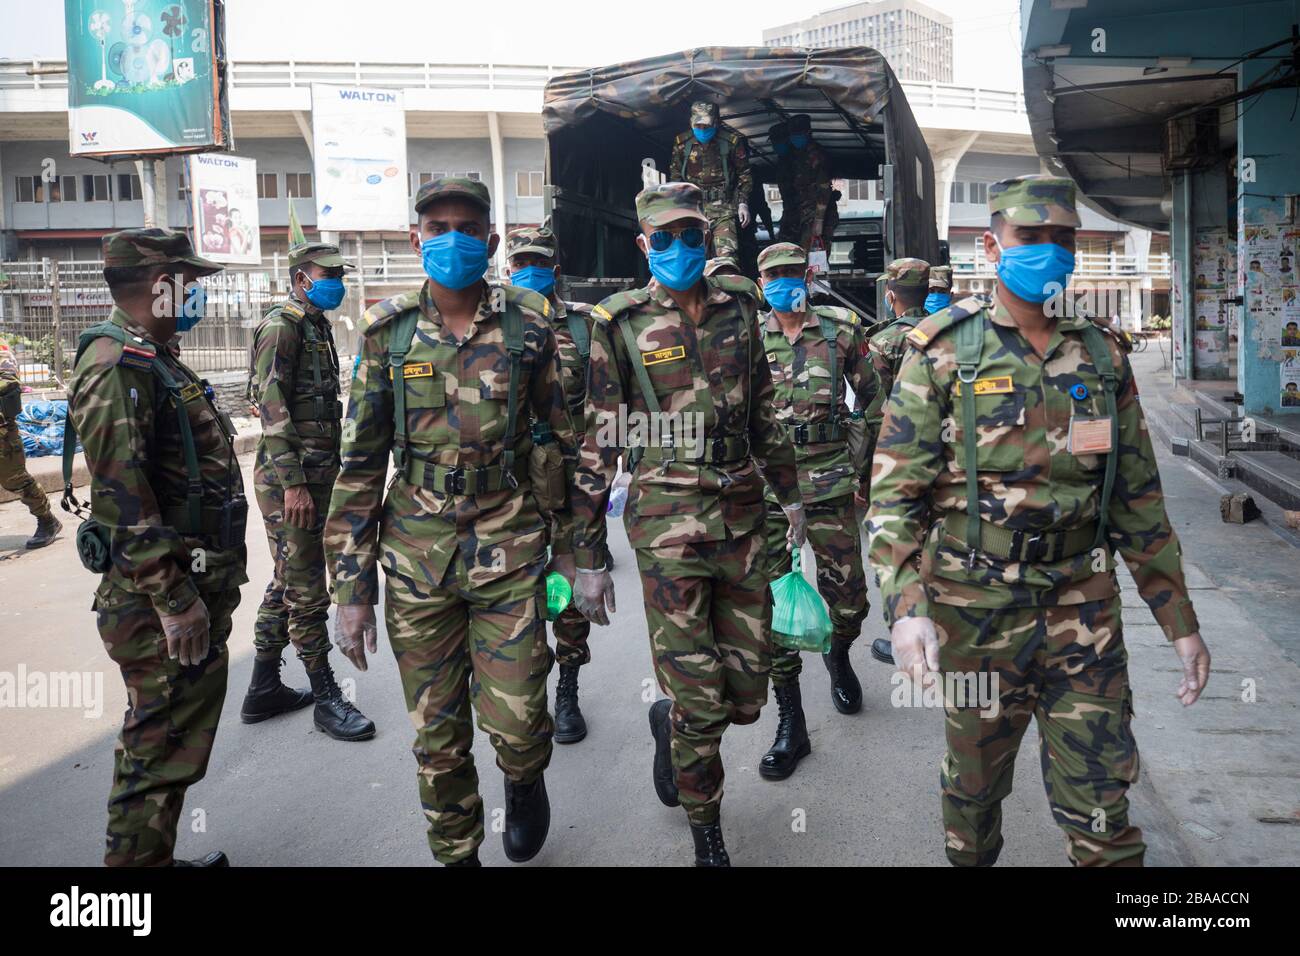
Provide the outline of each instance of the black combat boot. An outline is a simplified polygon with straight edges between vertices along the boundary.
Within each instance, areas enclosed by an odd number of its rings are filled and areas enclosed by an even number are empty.
[[[725,846],[719,820],[709,824],[699,825],[694,823],[690,825],[695,847],[695,867],[730,867],[730,861]]]
[[[579,666],[561,665],[559,678],[556,689],[554,741],[559,744],[575,743],[584,739],[587,733],[587,728],[578,703],[578,679]]]
[[[283,661],[280,657],[262,659],[258,656],[255,660],[249,687],[241,707],[240,717],[242,722],[250,724],[260,722],[277,715],[303,708],[313,702],[313,692],[308,689],[291,689],[282,683],[279,674]]]
[[[892,641],[878,638],[872,641],[870,651],[873,658],[882,663],[893,666],[895,663],[892,651]]]
[[[52,513],[36,519],[38,520],[36,532],[25,544],[25,549],[36,549],[44,547],[51,543],[62,530],[62,525]]]
[[[670,714],[672,703],[671,699],[662,699],[653,704],[649,712],[650,727],[655,744],[655,751],[652,774],[655,791],[664,806],[675,807],[680,805],[680,800],[671,759],[671,737]]]
[[[796,681],[789,684],[774,686],[774,692],[778,705],[778,725],[774,744],[760,761],[760,777],[771,780],[781,780],[790,776],[795,770],[800,760],[812,752],[802,707],[800,685]]]
[[[530,860],[542,849],[548,833],[550,820],[550,806],[543,776],[539,776],[535,781],[529,784],[515,783],[507,778],[505,782],[506,815],[503,842],[505,854],[512,862],[521,863]]]
[[[859,681],[852,669],[849,657],[851,642],[833,637],[830,652],[823,655],[823,660],[832,680],[832,700],[836,710],[842,714],[852,714],[860,711],[862,704],[862,693]]]
[[[336,740],[360,741],[372,738],[376,731],[374,723],[368,719],[347,700],[335,681],[332,670],[327,663],[308,672],[315,702],[314,721],[316,728]]]
[[[176,867],[228,868],[230,864],[226,854],[222,851],[213,851],[201,858],[194,860],[186,860],[174,859],[172,865]]]
[[[467,857],[458,861],[444,864],[445,867],[482,867],[477,851]]]

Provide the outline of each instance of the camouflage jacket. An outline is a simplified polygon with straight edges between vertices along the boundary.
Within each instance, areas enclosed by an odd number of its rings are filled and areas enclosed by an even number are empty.
[[[832,180],[829,158],[823,149],[813,140],[803,150],[797,149],[791,151],[791,185],[799,205],[807,214],[810,222],[818,216],[824,216],[832,198]]]
[[[873,436],[878,434],[884,411],[907,348],[906,337],[921,319],[928,315],[922,307],[907,310],[871,335],[867,343],[868,353],[880,383],[880,389],[875,402],[866,407],[869,432]]]
[[[723,202],[733,207],[747,202],[753,183],[747,140],[724,128],[707,144],[699,143],[690,131],[679,134],[675,141],[668,175],[669,181],[685,181],[695,184],[705,192],[706,203]],[[724,138],[728,141],[730,174],[723,164],[721,143]],[[713,191],[725,189],[725,198],[714,198]]]
[[[705,279],[709,289],[705,318],[698,326],[680,312],[666,289],[653,280],[648,286],[611,296],[594,309],[585,436],[578,468],[574,542],[578,568],[602,567],[604,558],[606,505],[621,446],[650,445],[659,428],[649,426],[649,411],[633,362],[643,363],[661,411],[670,422],[682,424],[676,441],[682,453],[719,446],[714,440],[730,436],[732,446],[747,446],[727,460],[727,456],[709,461],[643,459],[635,470],[624,518],[633,548],[722,540],[758,531],[764,519],[763,482],[765,478],[782,504],[800,501],[793,446],[776,419],[773,387],[756,322],[758,290],[744,277],[717,275]],[[622,327],[632,332],[638,354],[629,354]]]
[[[254,336],[251,377],[253,398],[257,402],[262,426],[261,458],[273,464],[275,481],[285,487],[308,483],[329,485],[333,481],[339,466],[339,421],[342,411],[339,396],[339,362],[328,319],[319,311],[290,297],[272,308],[264,317]]]
[[[1198,626],[1183,577],[1180,546],[1165,511],[1157,467],[1132,371],[1120,339],[1103,326],[1118,380],[1117,407],[1119,434],[1117,474],[1108,516],[1108,545],[1056,561],[1009,561],[980,552],[969,565],[964,540],[944,529],[945,515],[954,515],[963,527],[967,506],[962,404],[958,392],[954,323],[961,317],[983,324],[983,351],[974,384],[978,430],[977,462],[981,520],[1028,536],[1096,527],[1106,454],[1072,454],[1066,446],[1074,418],[1105,417],[1102,384],[1082,338],[1086,318],[1059,318],[1043,358],[1038,357],[1003,306],[985,297],[970,297],[926,318],[908,336],[909,349],[885,414],[873,465],[872,503],[868,521],[871,561],[877,572],[888,621],[928,614],[928,602],[986,608],[1068,605],[1109,598],[1117,593],[1114,549],[1124,558],[1145,601],[1170,640],[1194,632]],[[1071,397],[1071,388],[1085,386],[1084,398]]]
[[[361,355],[352,384],[344,429],[341,470],[335,483],[325,530],[325,544],[336,604],[375,604],[379,598],[377,564],[423,588],[438,587],[457,556],[463,563],[462,583],[474,588],[544,557],[548,529],[530,491],[526,467],[531,446],[529,418],[548,423],[563,455],[568,480],[572,478],[576,454],[575,439],[562,388],[556,341],[549,322],[550,307],[545,298],[526,289],[484,283],[478,312],[464,341],[458,341],[444,326],[425,283],[421,289],[383,300],[365,312]],[[524,341],[513,443],[519,486],[476,494],[449,493],[415,484],[400,474],[387,483],[389,454],[394,450],[394,392],[389,361],[389,339],[396,316],[418,309],[419,319],[405,364],[408,449],[428,467],[462,468],[466,471],[499,468],[505,444],[509,387],[509,359],[500,315],[492,307],[515,303],[522,312]],[[563,544],[570,545],[571,520],[567,508],[554,516]]]
[[[21,383],[18,364],[13,352],[6,344],[0,343],[0,395],[10,392],[15,388],[21,390]],[[2,411],[0,411],[0,434],[4,434],[10,427],[16,427],[15,423],[8,420]]]
[[[819,443],[813,433],[806,444],[794,444],[802,498],[808,503],[853,494],[869,475],[869,459],[861,475],[856,473],[850,458],[846,428],[849,415],[846,399],[848,391],[855,395],[855,408],[866,409],[875,399],[879,384],[874,369],[864,355],[862,327],[857,314],[847,309],[817,305],[808,312],[803,326],[793,343],[787,338],[774,311],[761,316],[764,346],[773,384],[776,419],[792,435],[797,425],[827,428],[835,421],[840,422],[841,436]],[[841,379],[838,405],[832,410],[832,386],[828,343],[822,334],[820,318],[823,314],[835,322],[836,373]],[[768,489],[768,501],[776,500]]]
[[[580,431],[584,423],[587,380],[587,361],[582,355],[569,327],[569,317],[572,312],[587,326],[587,346],[590,347],[590,336],[592,307],[589,303],[567,302],[552,296],[549,301],[552,309],[551,323],[556,339],[566,403],[575,427]]]
[[[237,587],[247,581],[245,546],[219,551],[207,536],[182,536],[172,527],[173,516],[185,508],[188,482],[183,441],[176,408],[150,367],[154,355],[181,385],[202,477],[202,505],[205,523],[231,495],[242,494],[243,486],[228,419],[216,409],[205,385],[164,344],[153,340],[121,310],[115,308],[109,320],[132,335],[126,345],[104,336],[92,340],[75,366],[69,392],[69,407],[91,477],[90,506],[96,520],[110,531],[112,567],[104,576],[105,583],[149,596],[159,613],[175,613],[189,606],[196,594]]]

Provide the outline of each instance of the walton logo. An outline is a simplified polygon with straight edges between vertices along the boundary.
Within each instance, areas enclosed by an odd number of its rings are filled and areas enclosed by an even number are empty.
[[[389,93],[378,93],[370,91],[356,90],[339,90],[340,97],[347,100],[356,100],[366,102],[396,103],[396,98],[395,94]]]
[[[129,927],[136,937],[151,935],[151,893],[93,893],[81,894],[78,886],[73,885],[69,893],[56,893],[51,898],[50,925],[56,927]]]
[[[97,131],[84,132],[84,130],[81,134],[83,145],[97,145]]]
[[[228,159],[221,159],[200,155],[198,158],[199,164],[206,165],[228,167],[238,167],[240,163],[236,160]]]

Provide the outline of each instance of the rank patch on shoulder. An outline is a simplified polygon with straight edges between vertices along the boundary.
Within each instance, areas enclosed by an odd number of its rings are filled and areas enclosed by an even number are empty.
[[[685,355],[685,347],[680,345],[648,352],[642,352],[643,364],[649,366],[684,359]]]
[[[975,380],[973,384],[975,395],[1001,394],[1014,393],[1014,386],[1011,376],[997,376]],[[954,394],[961,395],[961,383],[958,382]]]
[[[150,350],[138,348],[127,344],[123,348],[118,364],[138,369],[151,370],[155,354]]]
[[[420,378],[433,376],[433,371],[431,363],[416,363],[402,365],[404,379]],[[390,367],[390,380],[393,376],[393,371]]]
[[[203,393],[203,387],[196,383],[190,383],[181,388],[181,398],[183,402],[188,403],[202,397]]]
[[[907,336],[907,339],[917,347],[922,348],[926,346],[930,339],[929,335],[918,327],[913,329]]]

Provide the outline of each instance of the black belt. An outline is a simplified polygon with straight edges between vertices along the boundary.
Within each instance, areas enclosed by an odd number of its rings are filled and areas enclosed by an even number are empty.
[[[1054,563],[1090,551],[1095,543],[1097,528],[1095,523],[1071,530],[1035,532],[1009,529],[980,519],[980,552],[1005,561],[1040,563]],[[943,530],[966,550],[965,541],[967,514],[949,511],[943,518]]]
[[[527,457],[516,463],[513,474],[505,472],[500,465],[478,466],[447,466],[412,456],[408,463],[403,477],[410,484],[440,493],[473,496],[517,487],[520,478],[527,473]]]
[[[837,421],[822,421],[818,422],[796,422],[786,423],[792,434],[792,440],[795,445],[804,445],[837,441],[845,437],[844,432]]]
[[[675,445],[647,446],[642,449],[643,460],[655,462],[677,462],[715,465],[738,462],[748,459],[750,455],[749,437],[745,436],[723,436],[705,440],[703,448],[694,455],[688,455]]]

